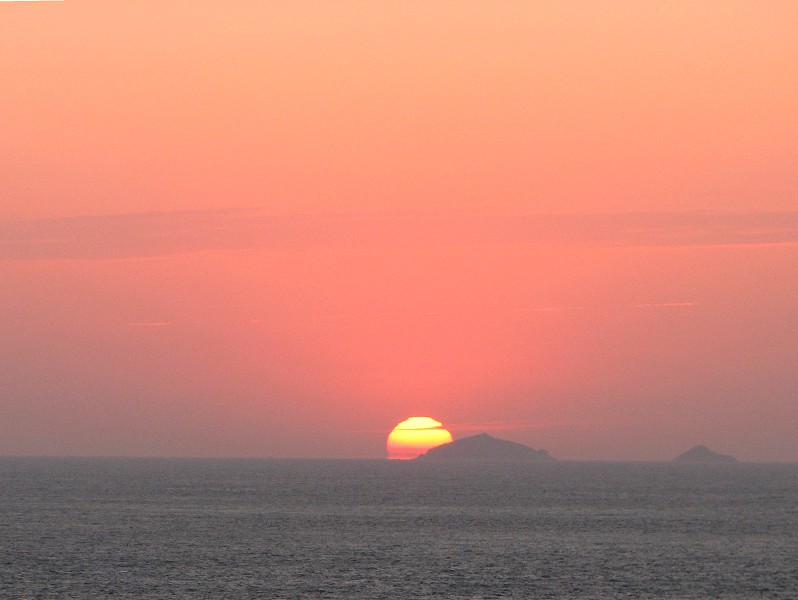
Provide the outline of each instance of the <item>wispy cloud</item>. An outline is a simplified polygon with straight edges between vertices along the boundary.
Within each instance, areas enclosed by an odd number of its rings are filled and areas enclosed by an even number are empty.
[[[481,307],[451,307],[444,310],[398,311],[382,312],[372,312],[362,311],[356,315],[352,313],[346,314],[324,315],[324,318],[350,318],[356,316],[360,317],[401,318],[446,317],[450,316],[461,317],[472,315],[484,315],[487,311]],[[551,313],[580,310],[584,307],[572,306],[541,306],[539,307],[507,308],[493,308],[492,312],[498,314]]]
[[[642,303],[633,305],[636,308],[685,308],[696,307],[700,304],[696,302],[688,302],[685,301],[681,302]]]
[[[446,424],[447,429],[456,432],[476,432],[499,431],[528,430],[534,430],[555,428],[570,427],[575,426],[575,423],[565,422],[536,421],[526,420],[513,420],[511,421],[497,421],[454,423]]]
[[[575,421],[511,420],[506,421],[482,421],[455,423],[444,423],[442,427],[454,433],[476,433],[510,431],[555,429],[586,430],[594,428],[594,424],[589,424]],[[387,434],[391,427],[378,429],[360,429],[348,430],[349,433],[368,433],[372,434],[383,433]],[[434,426],[428,429],[436,429]]]
[[[512,312],[521,313],[541,313],[554,312],[571,311],[580,310],[582,307],[574,306],[544,306],[540,307],[533,307],[517,308],[512,310]]]
[[[676,247],[798,245],[798,212],[721,213],[717,212],[633,213],[581,215],[505,215],[446,212],[399,212],[296,215],[275,215],[259,210],[226,210],[146,213],[0,222],[0,260],[73,259],[109,259],[149,257],[217,250],[341,248],[505,244],[532,243],[577,244],[601,246],[649,246]]]

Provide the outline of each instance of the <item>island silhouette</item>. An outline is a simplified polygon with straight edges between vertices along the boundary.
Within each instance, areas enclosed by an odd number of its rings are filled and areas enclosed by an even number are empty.
[[[672,462],[689,463],[733,463],[738,461],[733,455],[721,454],[713,451],[706,446],[702,445],[698,445],[676,457]]]
[[[542,461],[556,461],[546,450],[537,450],[522,444],[497,438],[486,433],[480,434],[460,439],[434,447],[417,457],[416,460],[444,461],[472,461],[495,462]]]

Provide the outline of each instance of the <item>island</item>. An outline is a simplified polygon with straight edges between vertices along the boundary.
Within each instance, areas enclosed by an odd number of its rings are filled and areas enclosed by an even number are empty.
[[[712,463],[733,463],[738,462],[736,458],[730,455],[722,454],[714,452],[704,445],[698,445],[676,457],[672,462],[687,463],[701,463],[705,464]]]
[[[417,457],[416,460],[440,461],[503,462],[550,461],[556,460],[545,450],[537,450],[525,445],[497,438],[485,433],[482,433],[431,448],[425,453]]]

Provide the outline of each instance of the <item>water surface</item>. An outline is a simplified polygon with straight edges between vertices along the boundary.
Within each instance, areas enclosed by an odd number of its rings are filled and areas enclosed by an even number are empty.
[[[514,598],[797,598],[798,591],[798,465],[686,465],[647,463],[442,464],[386,461],[1,458],[0,467],[0,590],[10,598]]]

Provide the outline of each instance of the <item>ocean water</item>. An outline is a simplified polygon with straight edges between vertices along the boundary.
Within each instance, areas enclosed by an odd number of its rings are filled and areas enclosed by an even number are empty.
[[[0,458],[0,598],[563,598],[798,598],[798,465],[682,465],[649,463],[443,464],[379,461]]]

